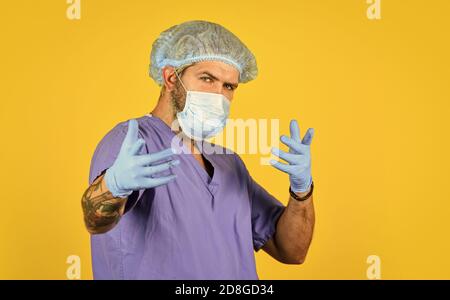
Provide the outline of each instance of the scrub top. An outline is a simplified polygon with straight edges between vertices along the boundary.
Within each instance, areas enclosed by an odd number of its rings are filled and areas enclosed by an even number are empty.
[[[161,176],[177,173],[177,178],[164,185],[154,188],[135,191],[128,197],[124,214],[117,225],[107,233],[91,235],[91,247],[93,274],[94,279],[259,279],[256,270],[254,251],[258,251],[272,236],[275,231],[277,222],[285,206],[253,180],[239,155],[229,150],[204,141],[202,145],[208,144],[222,150],[212,154],[206,151],[202,155],[214,168],[212,178],[191,153],[177,153],[180,164],[166,171],[162,172]],[[118,154],[128,128],[128,120],[119,123],[104,136],[95,149],[90,166],[89,185],[113,164]],[[144,139],[146,143],[139,154],[153,153],[171,147],[173,139],[177,139],[183,145],[178,136],[161,119],[147,114],[136,119],[139,125],[139,137]]]

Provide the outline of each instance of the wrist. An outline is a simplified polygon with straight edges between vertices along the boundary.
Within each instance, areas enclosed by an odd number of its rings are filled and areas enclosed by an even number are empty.
[[[311,184],[310,185],[306,191],[298,192],[293,191],[291,187],[289,187],[289,191],[291,198],[295,199],[297,201],[304,201],[309,199],[312,195],[314,188],[314,184],[311,180]]]
[[[108,168],[105,174],[105,184],[107,188],[111,193],[114,197],[126,198],[127,197],[134,191],[130,190],[126,190],[119,188],[118,183],[117,185],[116,177],[112,168]]]
[[[292,180],[291,182],[290,189],[295,193],[300,195],[306,195],[310,190],[312,182],[312,176],[310,176],[304,181],[308,183],[306,184],[292,184]]]
[[[302,192],[297,192],[293,191],[298,197],[302,198],[306,196],[309,192],[310,192],[311,188],[310,186],[306,191]]]

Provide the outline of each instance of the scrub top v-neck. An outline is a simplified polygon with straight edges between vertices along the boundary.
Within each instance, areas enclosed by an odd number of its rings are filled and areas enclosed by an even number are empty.
[[[125,209],[125,213],[117,225],[107,233],[91,235],[91,248],[94,279],[258,279],[255,262],[254,251],[258,251],[273,235],[284,205],[253,180],[240,157],[234,152],[203,141],[198,146],[213,146],[221,151],[212,153],[205,151],[201,154],[212,166],[214,171],[211,177],[167,124],[155,116],[145,115],[137,119],[139,126],[139,136],[147,142],[140,154],[154,153],[170,147],[175,143],[183,146],[185,151],[176,155],[180,161],[179,165],[164,172],[160,172],[160,177],[175,173],[178,177],[165,185],[150,189],[135,191],[128,198]],[[128,120],[116,124],[101,140],[94,151],[90,168],[89,185],[114,163],[128,128]]]

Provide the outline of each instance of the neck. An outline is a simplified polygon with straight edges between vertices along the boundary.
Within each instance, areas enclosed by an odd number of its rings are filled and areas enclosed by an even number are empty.
[[[171,128],[174,121],[176,117],[172,106],[170,102],[170,100],[165,97],[160,97],[157,104],[153,110],[151,112],[152,115],[162,120],[165,124]]]
[[[152,116],[157,117],[163,121],[167,126],[171,128],[171,130],[178,134],[181,131],[177,130],[173,130],[171,127],[176,118],[173,107],[169,101],[171,101],[163,98],[162,96],[158,101],[158,102],[154,109],[150,112]],[[190,147],[191,153],[199,154],[200,152],[196,146],[194,141],[189,138],[181,132],[181,138],[184,143]]]

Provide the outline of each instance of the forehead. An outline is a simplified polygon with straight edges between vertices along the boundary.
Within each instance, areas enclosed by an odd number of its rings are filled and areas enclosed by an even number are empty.
[[[186,71],[190,71],[193,74],[200,74],[203,72],[207,72],[223,81],[233,82],[237,83],[239,78],[239,73],[238,69],[231,65],[220,61],[201,61],[189,67]]]

